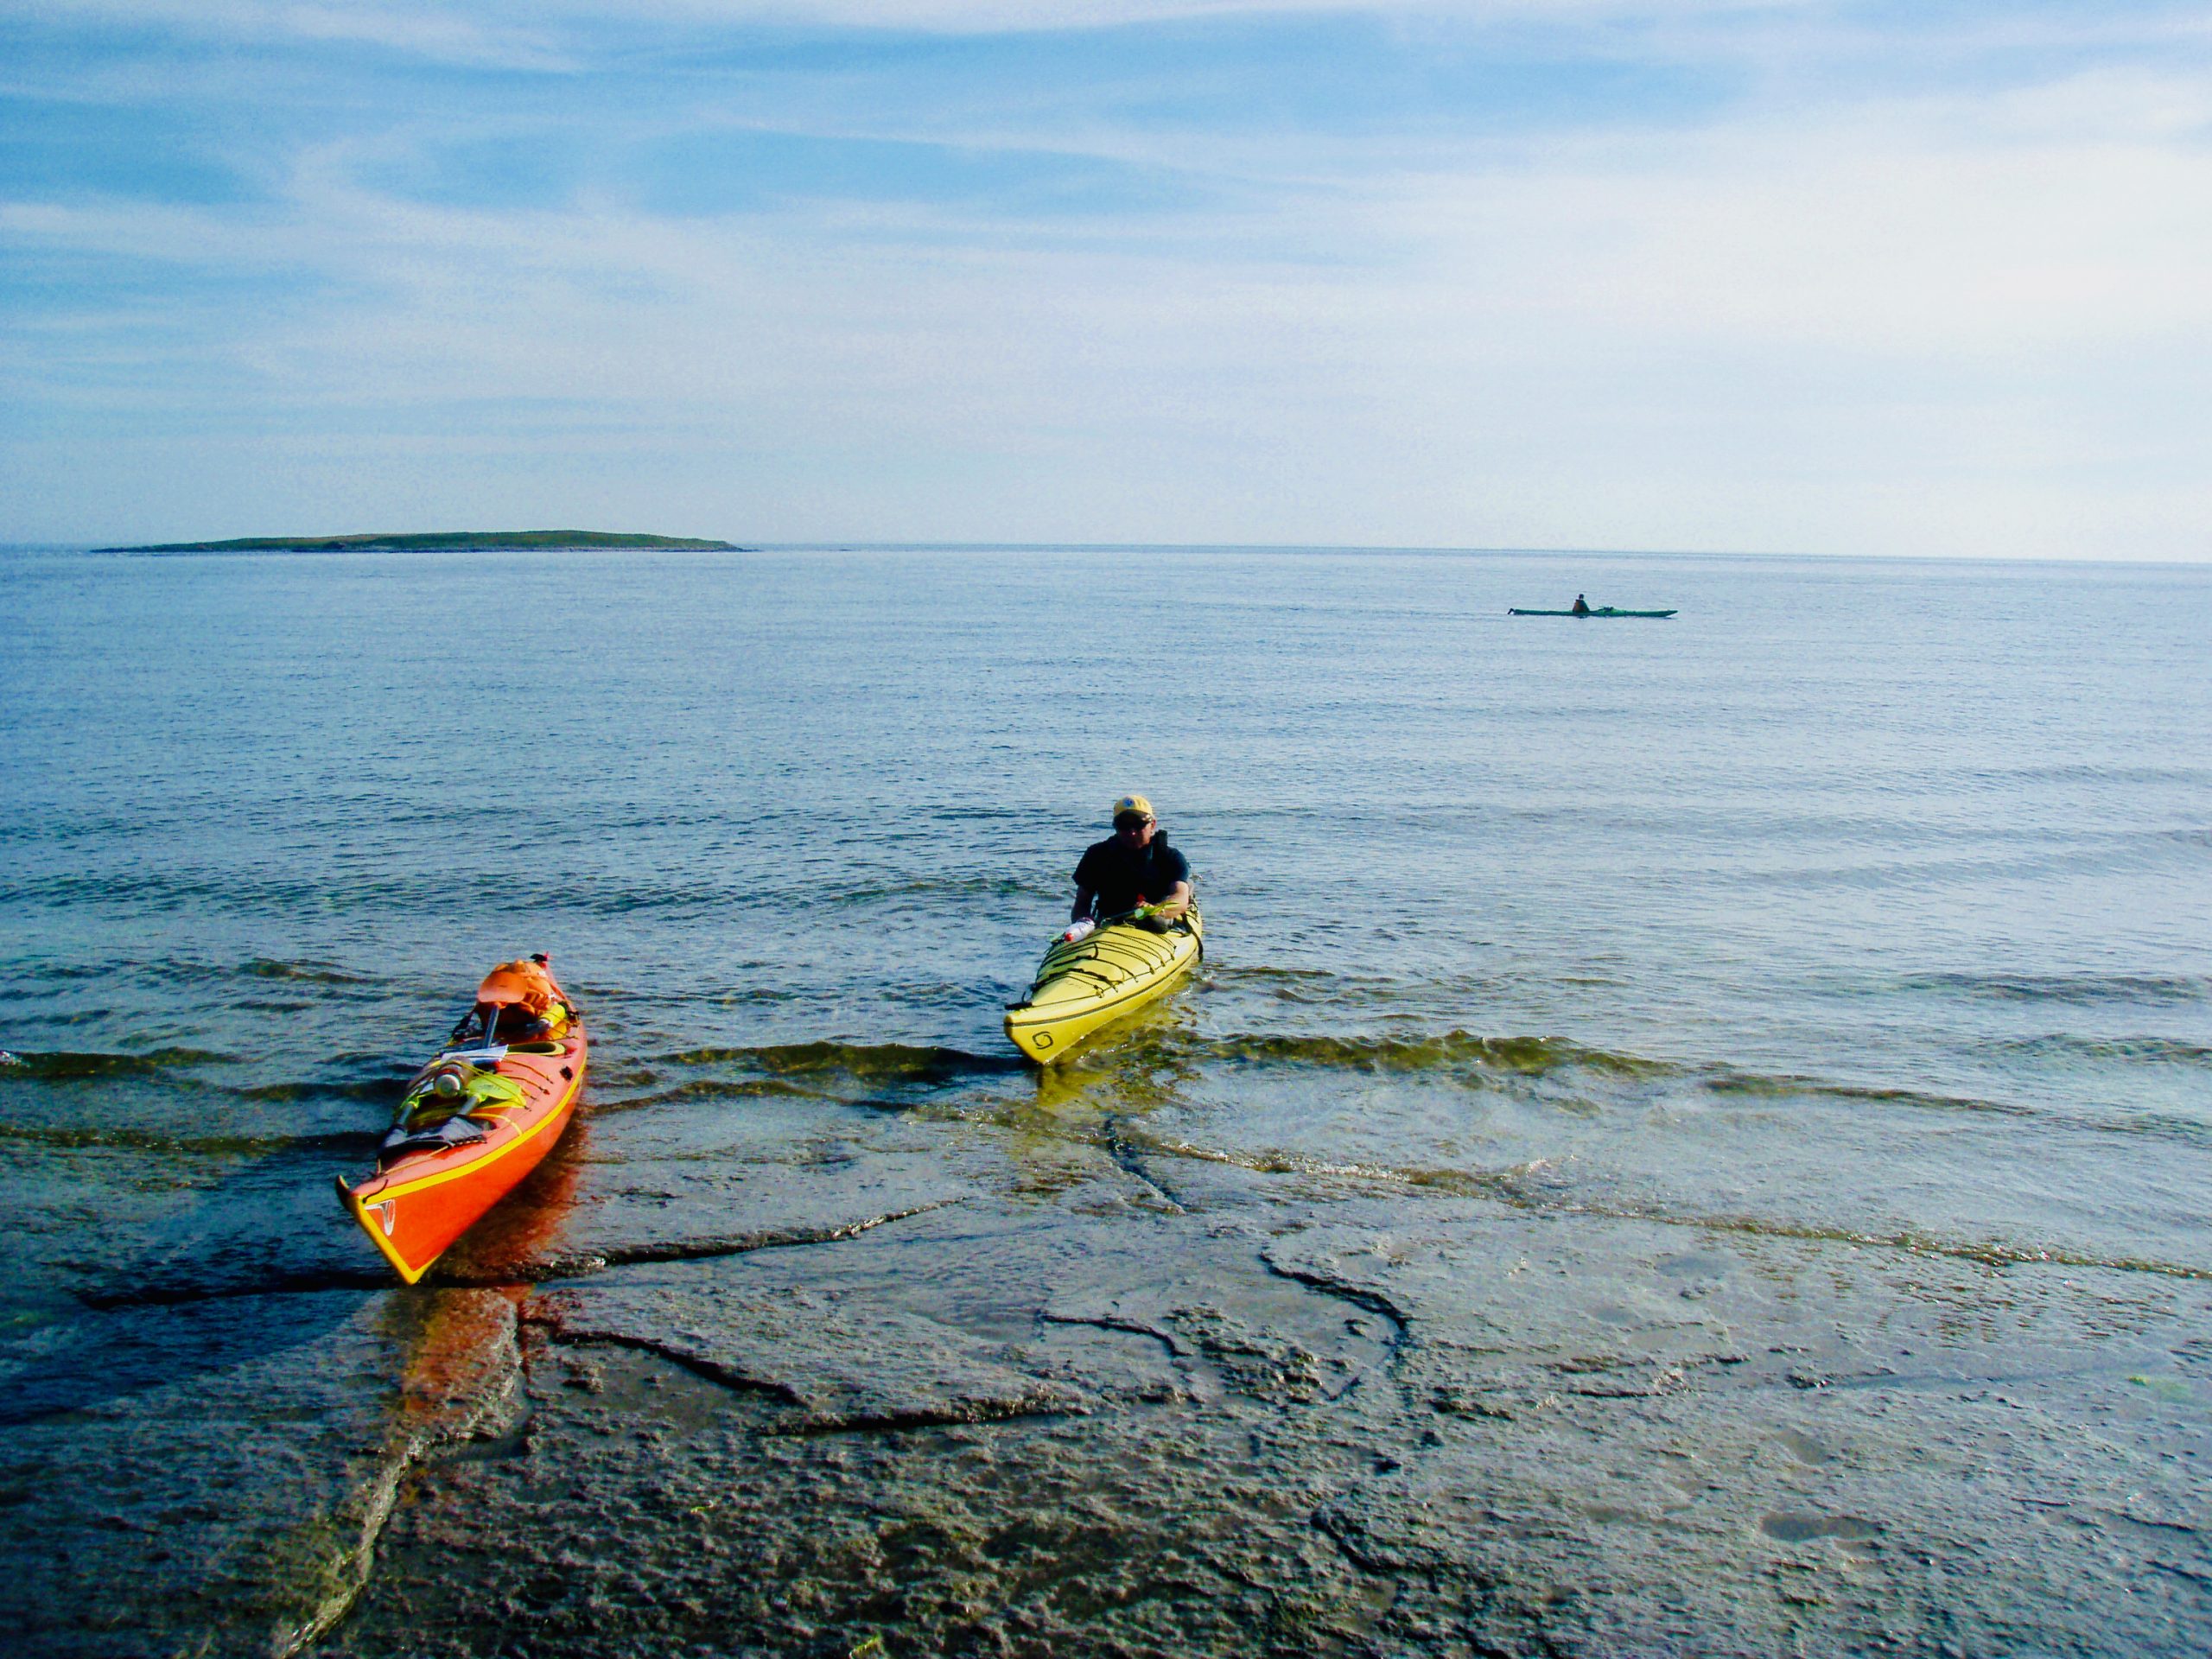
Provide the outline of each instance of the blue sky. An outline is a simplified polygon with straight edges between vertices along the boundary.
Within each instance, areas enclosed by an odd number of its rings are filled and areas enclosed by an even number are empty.
[[[1571,0],[1386,5],[746,0],[0,1],[0,540],[87,540],[553,524],[780,540],[1230,541],[2205,559],[2212,545],[2212,5]]]

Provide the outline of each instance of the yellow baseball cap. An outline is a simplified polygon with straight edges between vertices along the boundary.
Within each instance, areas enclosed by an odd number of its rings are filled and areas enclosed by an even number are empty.
[[[1111,817],[1117,821],[1125,816],[1136,815],[1148,820],[1154,818],[1154,808],[1147,797],[1133,794],[1118,798],[1113,805]]]

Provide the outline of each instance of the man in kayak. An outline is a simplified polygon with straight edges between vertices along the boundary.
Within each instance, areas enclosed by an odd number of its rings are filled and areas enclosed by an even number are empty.
[[[1114,835],[1086,849],[1075,873],[1076,895],[1071,921],[1116,917],[1149,904],[1160,920],[1179,918],[1190,906],[1193,891],[1187,861],[1160,833],[1149,800],[1134,794],[1116,801],[1113,808]]]
[[[1572,614],[1578,616],[1586,616],[1591,613],[1584,594],[1579,593],[1572,608]]]

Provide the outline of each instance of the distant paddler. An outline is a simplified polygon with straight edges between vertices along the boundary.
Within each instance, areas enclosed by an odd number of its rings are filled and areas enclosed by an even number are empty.
[[[1047,1065],[1062,1058],[1092,1033],[1152,1002],[1185,978],[1203,955],[1202,921],[1194,902],[1189,863],[1160,831],[1150,802],[1133,794],[1113,804],[1114,835],[1086,849],[1074,874],[1077,891],[1069,926],[1047,949],[1027,995],[1006,1010],[1007,1036],[1028,1058]]]
[[[1621,619],[1669,619],[1677,613],[1675,609],[1628,609],[1611,606],[1591,607],[1585,596],[1578,594],[1572,607],[1564,609],[1509,607],[1508,615],[1525,617],[1555,617],[1594,620]]]
[[[1131,794],[1116,800],[1112,810],[1113,835],[1085,849],[1075,873],[1076,894],[1070,921],[1101,920],[1147,910],[1149,920],[1163,924],[1180,918],[1190,906],[1193,892],[1188,861],[1160,833],[1150,801],[1143,795]]]

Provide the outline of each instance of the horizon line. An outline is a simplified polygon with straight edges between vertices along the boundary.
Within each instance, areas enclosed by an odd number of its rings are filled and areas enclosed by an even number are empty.
[[[2087,565],[2136,568],[2197,567],[2212,563],[2212,553],[2152,558],[2040,553],[1998,554],[1856,553],[1784,550],[1487,545],[1472,544],[1156,541],[1086,542],[1037,540],[962,541],[756,540],[727,537],[733,544],[727,549],[605,548],[542,546],[533,550],[756,556],[766,553],[953,552],[1190,553],[1656,559],[1988,565]],[[421,556],[427,553],[490,552],[496,549],[410,550],[382,548],[216,549],[153,552],[156,543],[124,544],[89,541],[3,541],[0,554],[78,555],[116,557]]]

